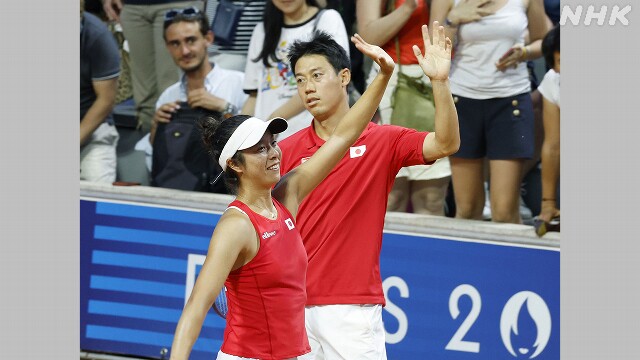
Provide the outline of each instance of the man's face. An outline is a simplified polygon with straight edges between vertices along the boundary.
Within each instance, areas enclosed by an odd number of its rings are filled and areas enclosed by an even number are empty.
[[[337,74],[332,66],[324,56],[320,55],[307,55],[300,58],[297,62],[295,67],[295,71],[298,93],[302,100],[305,107],[316,119],[321,121],[327,118],[335,112],[341,102],[346,103],[347,99],[346,88],[350,79],[350,74],[348,69],[343,69]]]
[[[177,65],[185,72],[190,72],[200,69],[207,59],[207,47],[213,42],[213,36],[210,31],[205,37],[200,33],[200,26],[198,22],[193,22],[182,21],[171,24],[165,31],[165,40],[167,48]]]

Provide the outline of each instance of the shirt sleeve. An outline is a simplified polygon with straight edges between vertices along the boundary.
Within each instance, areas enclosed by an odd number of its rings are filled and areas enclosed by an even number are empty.
[[[337,11],[332,9],[328,9],[323,12],[320,19],[319,18],[317,29],[324,31],[331,35],[336,42],[344,48],[348,56],[350,55],[349,46],[349,38],[343,21],[340,15]]]
[[[417,165],[431,164],[434,162],[426,163],[423,154],[423,145],[428,132],[420,132],[416,130],[393,125],[379,125],[384,127],[388,134],[391,157],[390,161],[390,165],[394,174],[398,172],[402,167]]]
[[[554,80],[555,73],[551,68],[545,75],[542,81],[538,87],[538,90],[542,96],[553,104],[558,105],[557,93],[559,92],[559,89],[554,89],[555,85]]]
[[[258,90],[260,83],[260,78],[262,70],[264,66],[262,60],[254,61],[259,55],[263,46],[264,38],[264,26],[262,21],[255,26],[251,36],[245,69],[245,73],[243,85],[244,91],[254,91]]]
[[[117,43],[113,35],[107,30],[100,33],[100,34],[91,45],[90,49],[88,52],[91,62],[91,77],[92,81],[98,81],[111,79],[120,75],[120,55]]]

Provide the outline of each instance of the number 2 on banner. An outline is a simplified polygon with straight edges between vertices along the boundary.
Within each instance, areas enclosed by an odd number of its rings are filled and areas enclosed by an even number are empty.
[[[471,299],[472,307],[468,315],[453,336],[444,349],[448,350],[470,352],[479,353],[480,347],[480,343],[478,342],[467,341],[463,340],[464,337],[478,317],[481,309],[481,297],[478,291],[472,286],[468,284],[462,284],[455,288],[451,294],[449,300],[449,310],[453,319],[455,319],[461,314],[458,307],[459,299],[465,295]]]

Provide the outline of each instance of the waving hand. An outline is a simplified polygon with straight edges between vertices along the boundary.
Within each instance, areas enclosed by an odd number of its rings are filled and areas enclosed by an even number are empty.
[[[417,45],[413,45],[414,53],[423,71],[432,81],[437,80],[446,80],[449,74],[451,59],[452,42],[445,34],[444,27],[439,25],[438,21],[433,21],[433,43],[430,39],[427,25],[422,25],[422,30],[425,52],[424,57]]]

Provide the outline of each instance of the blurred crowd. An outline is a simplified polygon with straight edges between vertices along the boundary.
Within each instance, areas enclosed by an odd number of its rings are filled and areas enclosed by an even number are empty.
[[[204,151],[194,119],[209,113],[222,118],[244,113],[265,120],[278,116],[288,119],[289,129],[278,136],[279,141],[310,125],[312,117],[297,94],[295,77],[287,61],[287,48],[294,40],[305,39],[316,29],[329,33],[351,58],[350,101],[357,99],[379,70],[348,41],[356,31],[365,41],[383,48],[396,62],[396,68],[373,121],[385,125],[398,125],[433,132],[433,112],[421,110],[420,116],[400,116],[403,90],[409,83],[429,97],[430,83],[420,68],[411,46],[422,43],[421,25],[439,21],[454,44],[450,81],[460,125],[461,145],[458,153],[430,164],[403,168],[397,175],[388,200],[387,210],[500,222],[533,224],[536,219],[546,222],[559,218],[560,100],[560,0],[255,0],[251,1],[185,0],[81,0],[80,173],[81,180],[120,184],[138,184],[186,190],[229,193],[222,183],[215,181],[221,170]]]

